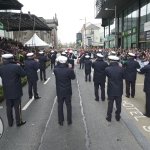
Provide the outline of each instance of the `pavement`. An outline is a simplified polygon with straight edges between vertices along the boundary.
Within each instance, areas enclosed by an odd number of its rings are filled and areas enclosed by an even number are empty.
[[[103,101],[98,102],[94,100],[94,87],[93,82],[85,82],[84,75],[84,70],[80,69],[77,64],[75,68],[76,75],[76,79],[72,81],[72,91],[73,89],[72,101],[73,125],[67,125],[66,116],[66,108],[64,104],[65,121],[63,126],[58,126],[57,101],[55,83],[55,78],[52,71],[49,66],[46,71],[48,81],[46,82],[38,81],[38,87],[39,95],[43,98],[36,100],[33,99],[31,100],[28,99],[28,88],[26,84],[23,88],[22,107],[22,112],[23,120],[26,120],[27,122],[24,126],[18,127],[14,124],[14,126],[10,128],[7,122],[5,100],[0,105],[0,115],[3,120],[4,124],[4,133],[2,139],[0,139],[0,150],[143,150],[150,150],[150,134],[149,118],[144,117],[143,114],[145,106],[145,96],[143,92],[143,82],[144,76],[139,74],[137,77],[136,94],[135,98],[127,98],[123,95],[122,111],[120,123],[116,121],[114,111],[113,113],[112,122],[105,121],[108,101],[101,102]]]

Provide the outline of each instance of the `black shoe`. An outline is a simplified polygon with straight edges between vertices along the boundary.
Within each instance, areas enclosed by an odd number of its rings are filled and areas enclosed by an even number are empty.
[[[133,98],[134,98],[134,96],[130,96]]]
[[[40,80],[43,81],[43,79]]]
[[[61,126],[63,126],[63,122],[61,122],[57,123]]]
[[[44,81],[47,81],[47,79],[44,79]]]
[[[9,127],[12,127],[13,125],[13,123],[8,123]]]
[[[116,117],[116,121],[120,121],[120,117],[121,119],[120,115],[119,117]]]
[[[87,82],[87,80],[84,81]]]
[[[91,80],[88,81],[91,82]]]
[[[105,99],[102,99],[102,101],[105,101]]]
[[[106,120],[109,122],[111,122],[111,118],[110,117],[106,117]]]
[[[37,96],[39,97],[35,97],[35,99],[40,99],[42,97]]]
[[[95,99],[95,101],[99,101],[99,99]]]
[[[150,115],[144,114],[143,115],[145,116],[149,118],[150,118]]]
[[[130,96],[126,95],[127,98],[130,98]]]
[[[21,126],[27,123],[25,122],[27,121],[21,121],[21,123],[16,125],[18,126],[17,127]]]
[[[29,99],[32,99],[32,97],[29,97]]]
[[[72,123],[72,121],[68,121],[68,125],[71,125]]]

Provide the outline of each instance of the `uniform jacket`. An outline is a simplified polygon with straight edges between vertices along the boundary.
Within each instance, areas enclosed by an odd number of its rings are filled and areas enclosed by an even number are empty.
[[[73,69],[68,68],[67,65],[68,64],[59,64],[55,69],[54,67],[54,72],[56,80],[56,88],[57,96],[61,97],[65,97],[70,96],[72,95],[72,91],[71,80],[75,79],[75,74],[73,70]]]
[[[35,59],[30,59],[28,58],[25,62],[25,68],[24,68],[26,72],[27,76],[28,82],[36,82],[38,80],[38,76],[37,71],[39,68],[39,63],[34,60]]]
[[[124,63],[125,71],[125,79],[129,81],[135,81],[136,79],[137,69],[141,68],[140,67],[139,63],[135,61],[134,62],[134,58],[130,58]]]
[[[105,69],[106,75],[108,78],[108,83],[107,92],[108,96],[122,96],[123,94],[123,80],[125,77],[125,72],[123,67],[119,67],[118,63],[116,62],[114,62],[110,64],[110,66]]]
[[[80,62],[83,63],[84,63],[85,57],[85,53],[83,53],[77,58],[80,58]]]
[[[108,66],[108,64],[107,63],[102,60],[104,59],[98,58],[97,60],[92,63],[92,68],[94,69],[93,82],[98,83],[104,83],[106,80],[105,68],[109,67]]]
[[[51,61],[51,63],[55,63],[56,55],[55,53],[51,53],[50,55],[49,53],[49,57]]]
[[[72,64],[74,64],[74,59],[78,58],[72,53],[71,52],[68,56],[68,62]]]
[[[46,65],[47,59],[43,54],[41,54],[38,56],[39,62],[39,69],[46,69]]]
[[[144,90],[143,91],[148,94],[150,94],[150,63],[139,70],[142,72],[140,73],[145,74],[144,85]]]
[[[88,59],[85,58],[84,62],[85,64],[85,74],[90,74],[91,73],[92,61]]]
[[[16,99],[22,96],[23,95],[21,81],[21,77],[25,77],[26,75],[25,71],[19,66],[13,62],[11,61],[4,61],[3,65],[0,68],[0,75],[2,79],[3,89],[4,93],[4,97],[7,99]]]

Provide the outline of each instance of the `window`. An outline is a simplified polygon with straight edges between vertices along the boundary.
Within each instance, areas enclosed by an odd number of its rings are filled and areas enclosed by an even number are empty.
[[[119,14],[119,32],[122,32],[122,14]]]
[[[132,19],[132,27],[136,27],[137,25],[137,4],[136,2],[133,6]]]
[[[104,42],[103,41],[103,38],[101,36],[100,38],[100,43]]]
[[[110,21],[110,34],[115,34],[115,19],[114,19]]]
[[[128,9],[128,13],[127,17],[128,21],[127,28],[130,29],[132,28],[132,22],[131,24],[132,18],[132,7],[131,5]]]
[[[150,0],[148,0],[147,11],[147,22],[150,21]]]

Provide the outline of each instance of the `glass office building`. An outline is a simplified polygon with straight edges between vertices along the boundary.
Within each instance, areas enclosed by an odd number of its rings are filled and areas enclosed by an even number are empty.
[[[113,0],[96,0],[95,5],[95,18],[102,18],[102,26],[104,27],[105,47],[105,48],[114,47],[131,48],[135,48],[135,47],[143,49],[150,48],[150,0],[123,0],[119,1]],[[115,5],[116,7],[116,24],[115,21]],[[110,9],[112,10],[106,10],[106,8]]]

